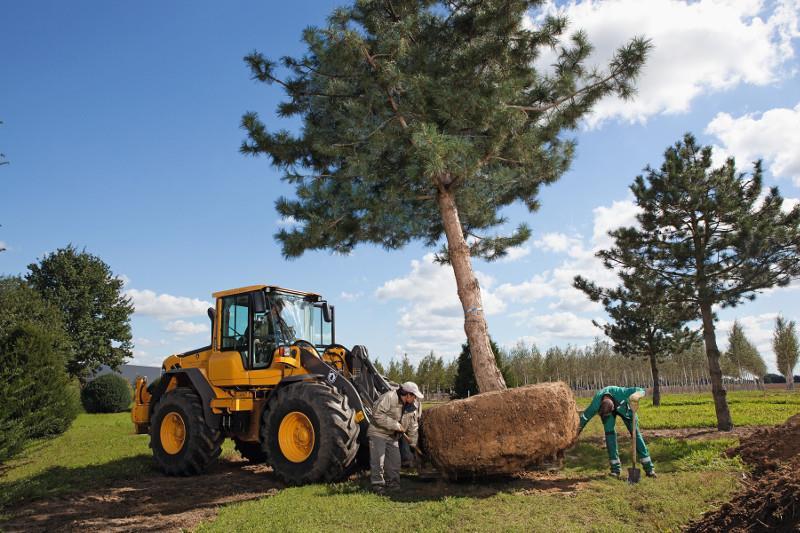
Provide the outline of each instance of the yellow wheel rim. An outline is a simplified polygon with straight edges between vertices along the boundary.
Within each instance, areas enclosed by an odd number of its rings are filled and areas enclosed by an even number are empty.
[[[186,437],[186,428],[183,419],[180,414],[173,412],[169,412],[162,420],[160,431],[160,437],[162,448],[169,454],[174,455],[180,452],[184,445]]]
[[[307,416],[301,412],[294,411],[287,414],[281,422],[278,431],[278,439],[281,452],[289,461],[296,463],[300,463],[306,460],[311,454],[313,450],[315,442],[315,435],[313,425]]]

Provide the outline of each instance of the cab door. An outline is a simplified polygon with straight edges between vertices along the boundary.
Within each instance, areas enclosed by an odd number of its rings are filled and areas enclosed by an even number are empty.
[[[218,304],[219,340],[215,352],[209,357],[208,376],[210,381],[217,386],[249,385],[247,371],[250,366],[250,357],[252,350],[252,305],[250,293],[226,296],[219,299]]]

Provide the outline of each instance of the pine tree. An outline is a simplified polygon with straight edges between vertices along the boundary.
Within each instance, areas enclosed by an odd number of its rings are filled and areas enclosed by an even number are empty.
[[[773,347],[776,357],[776,362],[779,372],[785,376],[787,385],[787,389],[794,389],[794,381],[793,377],[794,369],[797,365],[800,353],[798,349],[798,342],[795,330],[795,321],[788,322],[781,316],[777,316],[775,328],[773,335]]]
[[[474,371],[474,365],[472,361],[472,354],[470,348],[469,343],[464,343],[461,351],[457,359],[456,373],[454,377],[454,382],[453,386],[454,394],[457,398],[464,398],[479,392],[479,388]],[[504,362],[502,353],[499,347],[490,339],[490,345],[495,358],[495,363],[500,372],[505,382],[509,380],[508,369]]]
[[[628,357],[644,357],[649,361],[653,384],[653,406],[660,406],[660,390],[659,363],[671,355],[687,349],[696,339],[696,334],[684,325],[694,318],[692,309],[679,301],[671,301],[666,295],[667,288],[647,271],[633,270],[618,273],[624,283],[613,289],[602,288],[580,276],[575,277],[574,286],[584,292],[592,301],[601,302],[612,321],[603,325],[593,321],[614,342],[613,351]]]
[[[684,139],[665,151],[665,160],[660,169],[646,168],[646,177],[638,176],[631,188],[642,213],[637,216],[640,226],[614,230],[615,248],[599,253],[608,267],[651,272],[668,290],[671,301],[682,301],[696,309],[702,321],[702,328],[719,430],[727,431],[733,427],[720,368],[720,353],[716,342],[714,305],[733,307],[746,300],[752,300],[759,291],[775,286],[784,286],[800,274],[798,247],[800,243],[800,205],[787,214],[782,211],[783,200],[776,188],[771,189],[761,203],[759,197],[762,192],[762,162],[756,162],[751,175],[739,174],[731,157],[721,168],[712,169],[712,147],[700,148],[688,133]]]
[[[256,51],[245,58],[256,81],[280,85],[289,98],[277,108],[280,116],[301,118],[301,132],[269,131],[255,113],[246,113],[241,122],[248,135],[240,150],[247,155],[265,154],[295,188],[296,198],[277,200],[277,212],[299,224],[276,234],[286,257],[296,257],[308,250],[327,249],[346,254],[361,242],[397,249],[416,239],[432,247],[446,242],[437,258],[452,265],[463,310],[465,335],[473,350],[474,372],[482,392],[506,387],[491,353],[479,284],[471,266],[471,256],[495,260],[531,236],[525,224],[506,236],[491,232],[506,222],[498,212],[517,201],[534,211],[540,186],[555,182],[568,168],[576,145],[564,133],[574,129],[600,98],[613,94],[626,98],[634,93],[633,83],[651,46],[647,40],[637,37],[617,51],[604,71],[585,65],[592,48],[582,31],[565,40],[566,19],[549,16],[535,29],[527,29],[524,16],[541,5],[543,0],[510,0],[499,2],[412,0],[360,0],[333,12],[326,27],[306,29],[302,36],[308,51],[301,57],[283,57],[280,66]],[[556,52],[552,70],[539,70],[533,65],[546,49]]]
[[[766,373],[766,365],[757,349],[746,336],[743,329],[737,320],[734,323],[729,334],[728,341],[729,346],[727,351],[722,355],[721,362],[721,366],[723,373],[741,378],[747,377],[744,374],[751,374],[758,382]]]

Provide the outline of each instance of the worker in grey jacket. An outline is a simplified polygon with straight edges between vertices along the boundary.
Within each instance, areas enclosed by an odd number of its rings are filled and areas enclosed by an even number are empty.
[[[408,439],[408,443],[413,447],[417,446],[420,408],[419,401],[425,398],[414,382],[405,382],[396,390],[389,391],[380,396],[373,406],[371,424],[368,431],[370,450],[371,486],[377,492],[381,492],[385,489],[393,490],[399,487],[401,460],[399,445],[399,438]]]

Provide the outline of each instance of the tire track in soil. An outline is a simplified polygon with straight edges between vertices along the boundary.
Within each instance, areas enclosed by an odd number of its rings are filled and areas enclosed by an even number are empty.
[[[251,465],[239,460],[221,460],[204,475],[185,477],[169,477],[157,472],[147,476],[129,480],[117,480],[103,486],[55,498],[39,500],[21,506],[10,520],[0,524],[0,529],[7,532],[100,530],[113,532],[132,531],[177,531],[195,528],[201,521],[213,518],[221,505],[249,500],[272,495],[285,486],[272,473],[271,469],[264,465]]]

